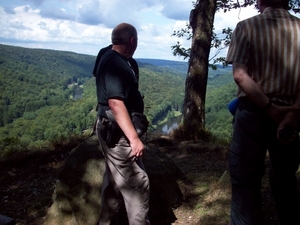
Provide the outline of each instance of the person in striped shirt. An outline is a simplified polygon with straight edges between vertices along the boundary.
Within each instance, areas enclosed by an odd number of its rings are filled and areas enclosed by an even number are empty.
[[[268,151],[270,162],[270,184],[272,192],[278,211],[279,224],[300,225],[300,209],[299,192],[295,175],[299,165],[299,154],[300,144],[299,140],[300,100],[300,19],[292,15],[288,11],[289,0],[257,0],[257,4],[260,14],[238,23],[233,33],[226,60],[228,64],[232,64],[234,80],[238,86],[237,96],[240,100],[234,115],[233,128],[233,136],[230,151],[229,164],[232,188],[232,197],[230,221],[230,225],[251,225],[262,224],[262,207],[261,186],[262,178],[265,172],[265,159]]]

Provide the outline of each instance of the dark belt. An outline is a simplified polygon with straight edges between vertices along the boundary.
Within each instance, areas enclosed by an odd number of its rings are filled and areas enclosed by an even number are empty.
[[[101,118],[107,118],[106,114],[105,113],[106,110],[110,108],[109,107],[108,105],[105,105],[98,103],[96,108],[97,114],[98,117]]]
[[[247,97],[240,97],[239,99],[240,103],[239,101],[239,107],[238,105],[239,110],[244,110],[256,112],[263,112],[263,109],[262,109],[256,104]]]
[[[246,109],[244,110],[249,110],[257,112],[261,112],[265,111],[261,108],[255,103],[247,97],[240,97],[239,100],[240,100],[239,109],[241,110]],[[281,102],[276,101],[272,101],[273,104],[280,106],[289,106],[288,104]]]

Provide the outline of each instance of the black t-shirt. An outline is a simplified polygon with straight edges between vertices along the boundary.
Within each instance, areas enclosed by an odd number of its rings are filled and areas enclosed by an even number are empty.
[[[105,112],[108,108],[108,100],[114,98],[123,100],[126,107],[129,113],[133,111],[143,113],[144,107],[143,100],[141,95],[138,89],[138,80],[135,74],[128,61],[128,59],[121,55],[117,52],[113,50],[109,50],[101,57],[96,73],[96,82],[97,94],[98,102],[100,105],[99,115],[106,117]]]
[[[96,74],[97,68],[101,58],[105,53],[106,52],[112,48],[112,45],[110,45],[108,46],[103,48],[99,51],[97,56],[96,59],[95,64],[93,70],[93,75],[95,76]]]
[[[108,45],[108,46],[101,49],[100,50],[98,53],[93,70],[93,74],[95,77],[97,69],[97,68],[101,58],[108,50],[112,49],[112,46],[114,45]],[[131,66],[135,73],[138,79],[139,77],[139,70],[138,65],[136,61],[136,60],[131,57],[131,58],[128,59],[129,63],[130,61]]]

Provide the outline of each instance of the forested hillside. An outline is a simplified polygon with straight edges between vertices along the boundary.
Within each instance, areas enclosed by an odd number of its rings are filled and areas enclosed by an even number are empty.
[[[0,45],[0,84],[1,88],[0,105],[0,127],[9,124],[15,119],[25,115],[31,117],[27,112],[33,112],[45,106],[60,105],[64,104],[66,100],[70,99],[73,95],[76,88],[73,84],[81,85],[91,78],[91,71],[94,61],[93,57],[67,52],[61,52],[48,50],[30,49]]]
[[[42,147],[68,138],[72,136],[78,136],[93,126],[96,117],[95,106],[96,108],[95,81],[92,72],[95,60],[95,56],[84,55],[75,53],[49,50],[33,49],[0,45],[0,124],[0,150],[6,149],[10,152],[12,148],[29,147]],[[146,113],[152,127],[167,116],[172,117],[176,113],[167,113],[181,110],[184,93],[184,78],[177,72],[153,66],[149,64],[140,63],[140,88],[145,97]]]
[[[78,137],[85,133],[89,133],[95,121],[96,115],[95,106],[96,108],[95,81],[92,72],[96,56],[85,55],[68,52],[17,47],[0,45],[0,145],[1,155],[22,148],[41,148],[74,137]],[[163,121],[180,116],[183,102],[186,71],[184,73],[185,62],[178,62],[153,60],[137,59],[140,69],[140,89],[145,98],[145,112],[150,123],[150,131],[154,130]],[[230,68],[220,68],[215,71],[210,71],[206,104],[206,112],[207,128],[220,137],[226,139],[230,138],[231,132],[231,116],[227,110],[227,104],[234,97],[235,89],[230,73]]]
[[[216,78],[216,84],[221,80],[225,81],[226,80],[230,81],[221,86],[215,85],[210,84],[207,91],[206,100],[205,114],[206,118],[206,129],[207,129],[218,138],[228,142],[231,140],[232,132],[232,121],[233,117],[228,110],[228,103],[236,96],[236,92],[237,88],[235,83],[233,83],[231,74],[226,74]]]
[[[151,59],[146,59],[140,58],[142,59],[138,59],[138,60],[140,64],[144,63],[147,68],[147,64],[150,65],[154,66],[158,68],[165,68],[173,71],[178,73],[185,78],[188,68],[188,62],[175,61],[169,60]]]

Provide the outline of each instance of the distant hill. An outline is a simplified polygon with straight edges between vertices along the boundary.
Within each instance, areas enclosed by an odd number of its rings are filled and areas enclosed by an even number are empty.
[[[182,74],[180,75],[186,77],[188,70],[188,62],[182,61],[177,61],[167,60],[157,59],[137,58],[136,60],[138,61],[139,65],[143,67],[147,67],[147,64],[153,65],[159,68],[166,68]],[[222,65],[216,65],[217,69],[218,70],[214,70],[210,68],[209,69],[209,74],[208,79],[213,79],[218,76],[231,72],[232,68],[230,65],[226,67]]]
[[[92,73],[96,57],[72,52],[24,48],[4,45],[0,45],[0,148],[6,148],[7,144],[12,142],[16,145],[37,145],[41,146],[48,141],[56,141],[63,140],[73,135],[81,135],[83,131],[92,127],[96,117],[95,107],[97,103],[95,91],[95,80]],[[150,123],[150,130],[154,129],[164,121],[167,121],[182,111],[184,95],[184,87],[188,64],[184,62],[154,59],[137,59],[140,69],[140,90],[144,96],[145,112]],[[208,91],[218,88],[218,98],[222,97],[222,86],[233,82],[230,73],[230,68],[219,68],[210,73],[208,83]],[[216,119],[219,107],[210,106],[209,107]],[[228,98],[218,100],[219,104],[226,105]],[[209,95],[211,104],[215,101],[214,95]],[[226,92],[229,92],[227,87]]]
[[[135,59],[142,64],[140,64],[141,66],[144,64],[149,64],[153,65],[157,67],[162,67],[167,68],[174,71],[181,73],[185,75],[187,74],[188,66],[188,62],[174,61],[170,60],[152,59],[140,58]]]
[[[13,142],[32,144],[49,140],[54,140],[63,139],[73,134],[81,135],[83,131],[89,129],[94,123],[96,116],[95,108],[97,103],[96,96],[95,78],[92,75],[94,64],[96,57],[72,52],[37,49],[33,49],[4,45],[0,45],[0,149],[2,148],[1,139],[12,138],[18,138]],[[169,111],[181,110],[184,94],[184,77],[177,71],[172,70],[165,67],[161,68],[147,63],[141,63],[140,68],[140,90],[145,97],[144,99],[147,117],[153,127],[167,116]],[[6,147],[7,141],[4,143]]]

